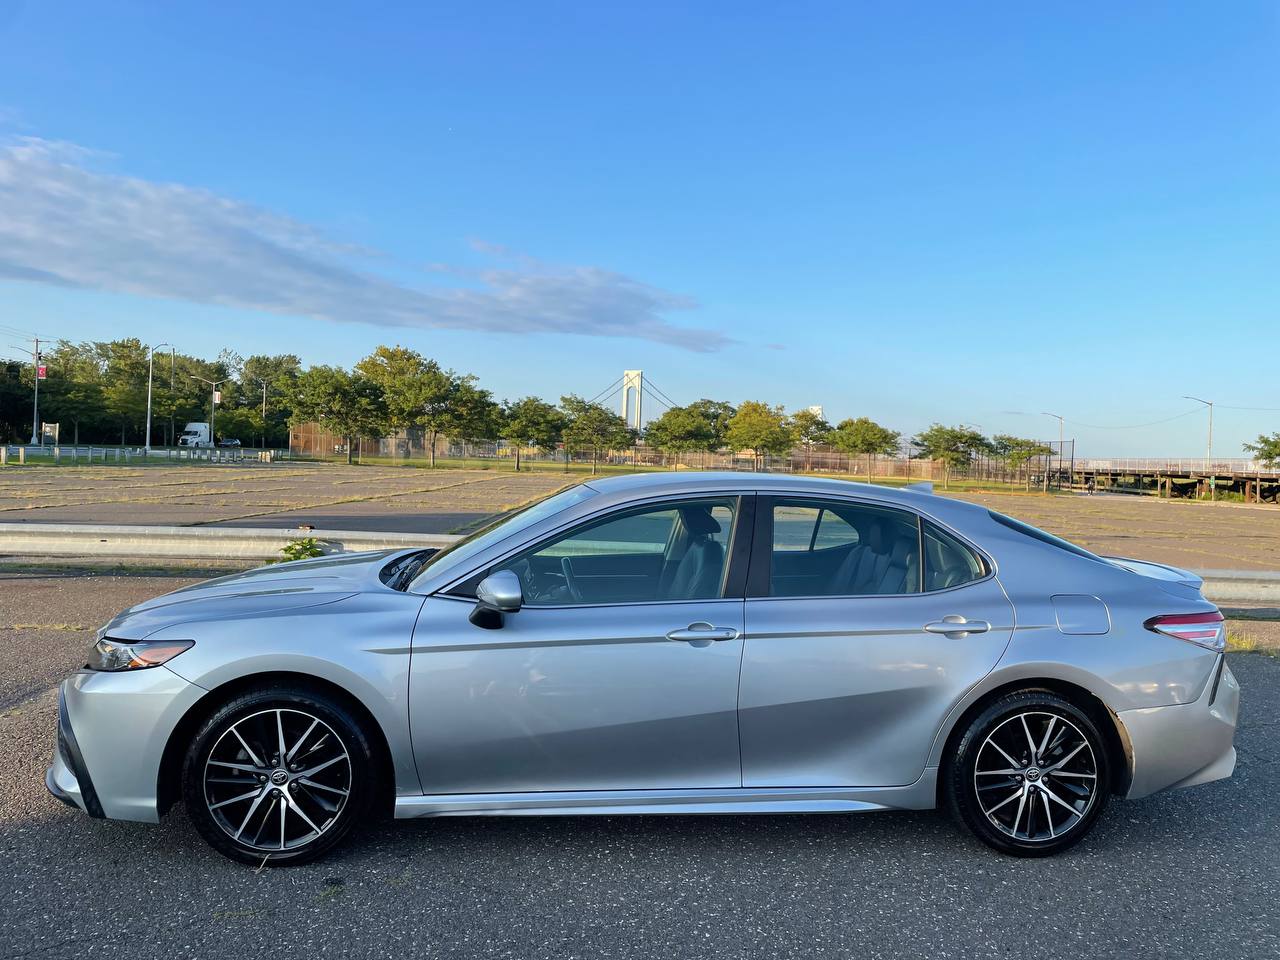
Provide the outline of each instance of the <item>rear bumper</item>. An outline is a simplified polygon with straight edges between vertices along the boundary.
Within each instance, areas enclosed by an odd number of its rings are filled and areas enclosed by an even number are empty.
[[[1131,784],[1126,798],[1135,799],[1166,789],[1195,785],[1229,777],[1235,768],[1236,754],[1233,744],[1239,705],[1239,685],[1221,655],[1199,698],[1193,703],[1123,711],[1116,715],[1126,736],[1131,770]]]

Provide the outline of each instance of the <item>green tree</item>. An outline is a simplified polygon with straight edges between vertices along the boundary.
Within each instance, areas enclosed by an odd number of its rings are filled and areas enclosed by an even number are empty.
[[[1054,455],[1053,447],[1040,441],[1008,435],[998,435],[993,438],[991,446],[995,455],[1003,459],[1014,474],[1021,472],[1032,459]],[[1026,472],[1024,478],[1027,488],[1030,489],[1030,473]],[[1048,474],[1046,470],[1045,479],[1047,485]]]
[[[763,457],[770,454],[785,455],[792,447],[793,437],[788,419],[781,406],[774,407],[759,401],[747,401],[739,406],[727,425],[726,442],[735,450],[750,449],[753,454],[753,466],[759,469]]]
[[[288,442],[288,424],[290,413],[287,402],[292,383],[301,372],[302,366],[299,358],[292,354],[275,355],[253,355],[244,360],[240,367],[239,382],[241,402],[254,413],[262,446],[285,446]],[[266,408],[265,418],[263,412],[264,404]]]
[[[935,422],[926,430],[917,435],[913,441],[920,449],[921,455],[944,462],[944,487],[948,486],[951,471],[959,467],[968,466],[979,452],[993,452],[992,444],[979,432],[964,426],[946,426]]]
[[[702,398],[689,405],[688,409],[703,419],[710,425],[713,435],[705,449],[712,452],[722,449],[726,445],[727,439],[728,424],[737,411],[733,405],[723,401],[718,401]]]
[[[96,436],[102,425],[104,404],[103,391],[104,364],[96,350],[90,345],[59,341],[52,350],[45,353],[49,376],[41,385],[41,419],[61,424],[61,441],[67,441],[66,424],[71,426],[70,442],[78,446],[82,424],[86,429],[86,433]]]
[[[387,411],[382,389],[375,381],[360,373],[351,374],[340,368],[329,366],[313,366],[293,381],[289,400],[295,425],[313,420],[332,433],[345,438],[348,464],[353,462],[353,447],[356,439],[381,436],[387,431]]]
[[[502,424],[501,407],[493,398],[490,391],[479,386],[478,379],[473,374],[456,378],[453,388],[449,434],[463,440],[491,440],[497,438]]]
[[[647,425],[644,436],[648,445],[665,452],[680,453],[714,449],[718,439],[715,425],[700,411],[692,406],[671,407],[658,418]]]
[[[901,434],[889,429],[866,417],[861,417],[854,419],[846,419],[840,422],[831,434],[830,441],[836,448],[851,456],[867,456],[867,482],[871,483],[874,458],[878,455],[892,455],[898,451],[901,441]]]
[[[381,386],[386,403],[388,428],[394,431],[420,426],[430,431],[431,465],[435,466],[435,439],[445,424],[453,379],[441,369],[436,362],[408,348],[381,345],[370,355],[357,363],[355,370]]]
[[[805,452],[805,470],[810,469],[812,447],[828,441],[833,431],[832,426],[819,414],[812,410],[805,408],[791,415],[791,428],[794,441],[802,446]]]
[[[515,469],[518,473],[521,468],[521,449],[526,446],[539,448],[544,451],[553,450],[562,437],[565,425],[564,415],[554,405],[532,396],[503,405],[501,422],[502,434],[515,448]]]
[[[111,342],[102,392],[103,407],[119,428],[119,443],[124,446],[133,432],[140,435],[145,419],[147,396],[147,349],[138,339],[128,339]]]
[[[566,421],[563,433],[566,465],[568,461],[570,448],[590,448],[593,456],[592,473],[597,473],[601,451],[629,446],[634,440],[634,435],[621,417],[599,404],[587,401],[575,395],[567,395],[561,398],[561,408]]]
[[[1269,466],[1275,466],[1280,463],[1280,433],[1269,435],[1259,435],[1255,443],[1247,443],[1243,445],[1244,450],[1253,454],[1256,459]]]

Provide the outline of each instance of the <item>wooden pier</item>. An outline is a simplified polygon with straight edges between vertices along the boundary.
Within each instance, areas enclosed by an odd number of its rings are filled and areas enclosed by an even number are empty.
[[[1280,467],[1249,460],[1231,460],[1208,462],[1201,460],[1086,459],[1076,461],[1070,468],[1070,485],[1076,489],[1088,489],[1091,482],[1097,491],[1151,494],[1170,499],[1210,499],[1226,494],[1238,495],[1247,503],[1280,503]]]

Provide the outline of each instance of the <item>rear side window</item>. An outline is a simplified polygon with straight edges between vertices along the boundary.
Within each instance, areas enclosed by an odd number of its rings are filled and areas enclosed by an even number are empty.
[[[772,535],[770,545],[768,596],[783,597],[857,596],[917,593],[920,589],[919,527],[914,513],[859,504],[798,500],[780,498],[774,501],[771,510]]]
[[[954,537],[930,523],[926,522],[923,529],[924,558],[924,591],[942,590],[981,579],[987,574],[986,566],[981,557]]]

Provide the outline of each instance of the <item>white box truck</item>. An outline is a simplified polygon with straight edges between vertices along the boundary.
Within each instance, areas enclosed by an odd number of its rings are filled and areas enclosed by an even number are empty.
[[[188,447],[213,447],[209,424],[206,422],[188,422],[178,440],[178,445]]]

